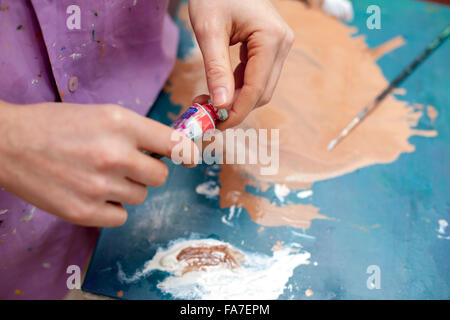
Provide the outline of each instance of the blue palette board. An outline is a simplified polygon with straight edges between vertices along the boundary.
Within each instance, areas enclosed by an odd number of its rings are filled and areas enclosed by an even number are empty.
[[[157,250],[180,238],[212,238],[227,242],[244,251],[272,255],[271,248],[276,240],[300,243],[305,251],[311,252],[311,260],[319,263],[298,266],[286,285],[291,288],[280,295],[278,299],[450,299],[450,229],[440,234],[438,220],[450,221],[450,62],[450,41],[446,42],[401,85],[407,93],[397,98],[411,104],[432,105],[439,113],[434,124],[426,114],[419,120],[418,129],[437,130],[438,136],[431,138],[412,136],[409,141],[417,147],[413,153],[404,153],[393,163],[368,166],[343,176],[313,184],[313,197],[306,199],[289,199],[294,202],[315,205],[330,218],[313,220],[310,229],[300,230],[290,226],[266,227],[258,233],[260,225],[252,221],[245,209],[233,218],[232,227],[220,221],[230,210],[220,208],[218,198],[209,199],[195,192],[195,187],[204,182],[219,179],[206,174],[207,170],[221,170],[201,165],[194,169],[189,169],[167,162],[170,172],[167,182],[161,188],[150,188],[147,200],[139,206],[126,206],[130,217],[124,226],[116,228],[103,228],[83,285],[84,291],[111,297],[127,299],[175,299],[172,295],[163,292],[156,286],[170,274],[157,270],[135,282],[125,283],[118,278],[119,269],[127,275],[142,269],[144,263],[152,258]],[[375,47],[399,35],[407,41],[405,45],[387,54],[377,62],[388,80],[392,80],[411,61],[450,23],[450,7],[422,2],[406,0],[354,0],[355,18],[351,25],[358,29],[358,35],[364,34],[369,47]],[[162,92],[148,116],[167,124],[171,122],[167,113],[178,113],[181,107],[171,103],[167,93]],[[367,7],[376,3],[381,9],[381,29],[370,30],[366,27]],[[192,45],[192,39],[181,21],[176,21],[180,28],[181,38],[178,56],[183,60]],[[379,266],[381,288],[372,290],[367,287],[368,266]],[[309,287],[315,291],[313,297],[306,297],[305,292]]]

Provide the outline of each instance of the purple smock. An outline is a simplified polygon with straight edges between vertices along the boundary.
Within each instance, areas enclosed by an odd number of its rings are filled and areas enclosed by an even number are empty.
[[[178,30],[167,13],[168,0],[0,0],[0,100],[18,104],[59,101],[89,104],[99,104],[108,103],[119,104],[145,115],[151,107],[174,65],[178,40]],[[73,225],[43,211],[10,194],[0,187],[0,299],[56,299],[64,297],[68,290],[66,282],[70,274],[66,272],[69,265],[77,265],[83,270],[97,240],[98,229]]]

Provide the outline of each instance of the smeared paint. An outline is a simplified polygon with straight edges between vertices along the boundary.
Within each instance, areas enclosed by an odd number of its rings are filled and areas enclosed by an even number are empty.
[[[448,226],[448,222],[446,220],[442,219],[438,220],[439,227],[438,232],[442,234],[445,234],[446,233],[446,229]]]
[[[82,54],[80,53],[73,53],[69,56],[74,60],[78,59],[82,57]]]
[[[380,224],[375,224],[370,226],[366,226],[352,225],[356,228],[362,231],[368,232],[368,231],[379,228],[380,226]]]
[[[253,111],[240,127],[244,128],[267,129],[280,128],[280,170],[276,176],[261,176],[259,165],[223,165],[220,174],[220,206],[224,208],[234,205],[244,207],[255,222],[265,225],[290,225],[300,228],[308,228],[312,219],[325,218],[315,206],[299,204],[287,206],[276,206],[265,198],[245,192],[245,184],[261,188],[276,184],[285,185],[291,189],[310,189],[315,182],[340,176],[373,164],[394,162],[402,153],[413,152],[416,148],[407,140],[414,135],[429,137],[436,136],[438,132],[412,129],[417,124],[424,111],[397,99],[394,95],[388,96],[364,123],[335,150],[328,152],[327,145],[360,109],[374,98],[374,93],[387,86],[388,82],[376,62],[382,55],[404,44],[404,40],[399,36],[374,49],[368,47],[362,36],[352,37],[356,29],[326,16],[319,10],[309,9],[299,1],[273,0],[274,4],[296,35],[296,40],[286,62],[277,88],[269,105]],[[186,60],[178,60],[165,88],[170,95],[171,102],[178,105],[189,105],[192,97],[208,92],[201,53],[196,45]],[[230,51],[233,67],[239,62],[239,46],[232,46]],[[178,17],[190,28],[187,7],[183,6]]]
[[[308,297],[310,297],[314,295],[314,293],[312,289],[308,289],[305,291],[305,295]]]
[[[37,208],[33,206],[31,209],[29,214],[25,216],[21,219],[22,221],[26,222],[32,219],[34,215],[36,209]]]
[[[2,209],[4,210],[0,210],[0,215],[6,214],[9,210],[7,209]]]
[[[158,270],[170,273],[168,277],[158,284],[159,289],[181,299],[276,299],[282,294],[290,277],[292,276],[294,269],[303,264],[308,264],[310,256],[309,252],[299,252],[298,246],[293,245],[274,252],[272,256],[244,252],[235,248],[228,243],[212,239],[192,240],[182,240],[174,241],[166,250],[159,249],[152,259],[146,262],[142,270],[137,272],[131,276],[127,276],[123,271],[120,263],[118,277],[122,282],[131,283],[149,275],[153,271]],[[187,252],[187,259],[180,258]]]
[[[276,196],[279,200],[279,201],[283,203],[285,199],[285,197],[289,195],[290,191],[290,189],[284,184],[275,184],[274,191]]]
[[[15,295],[19,295],[23,296],[25,293],[25,292],[19,289],[15,289],[14,293]]]
[[[283,250],[283,247],[284,241],[279,240],[272,246],[271,250],[274,251]]]
[[[373,57],[376,60],[380,59],[383,56],[388,53],[393,51],[398,48],[404,45],[405,45],[405,40],[400,36],[398,36],[394,38],[385,42],[377,47],[369,50],[369,52]]]
[[[228,214],[223,215],[221,219],[222,223],[223,223],[231,227],[234,227],[233,223],[231,222],[234,217],[238,218],[239,217],[242,210],[242,207],[237,207],[237,209],[235,205],[231,205],[233,206],[229,207],[229,211]]]
[[[433,107],[431,106],[427,106],[427,114],[430,119],[432,125],[433,124],[434,124],[436,117],[437,119],[438,114],[437,110]]]
[[[323,4],[322,5],[322,10],[329,15],[337,17],[339,19],[346,21],[352,21],[354,17],[354,15],[352,3],[348,0],[322,0]]]
[[[301,191],[297,193],[297,197],[301,199],[304,199],[312,196],[313,195],[313,191],[311,190],[303,190],[305,191]]]
[[[201,184],[196,187],[196,192],[199,194],[203,195],[207,198],[214,198],[218,196],[219,194],[220,189],[216,182],[214,181],[208,181]]]
[[[254,221],[265,226],[277,226],[290,225],[299,228],[309,228],[312,219],[327,218],[318,213],[319,209],[311,205],[296,204],[288,205],[278,206],[267,199],[244,191],[246,185],[254,185],[254,180],[248,179],[238,167],[234,165],[223,165],[222,169],[219,173],[219,180],[222,182],[219,194],[220,196],[220,204],[221,208],[230,207],[234,205],[246,208],[252,219]],[[233,176],[233,180],[228,178]]]
[[[439,234],[436,236],[440,239],[444,239],[449,240],[450,238],[450,236],[445,236],[446,232],[446,228],[448,227],[448,222],[444,219],[440,219],[439,221],[438,219],[439,229],[437,230]]]

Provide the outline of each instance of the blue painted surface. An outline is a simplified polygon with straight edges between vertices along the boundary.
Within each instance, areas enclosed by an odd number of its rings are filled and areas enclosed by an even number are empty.
[[[313,198],[300,202],[313,204],[331,219],[314,221],[308,230],[299,230],[292,227],[267,227],[261,232],[256,232],[260,226],[251,220],[245,210],[231,221],[235,227],[224,225],[220,220],[229,210],[219,208],[218,199],[206,199],[193,191],[198,184],[214,179],[205,174],[206,166],[190,169],[169,165],[171,173],[166,184],[159,189],[150,189],[149,197],[144,204],[127,208],[129,212],[129,220],[123,227],[103,230],[83,286],[84,290],[99,294],[116,297],[117,291],[122,290],[126,299],[173,299],[170,295],[162,293],[156,286],[168,274],[155,272],[136,283],[127,285],[120,283],[117,277],[117,262],[121,263],[124,272],[131,275],[152,257],[158,247],[165,246],[173,239],[195,237],[201,238],[210,237],[226,241],[243,250],[271,254],[270,248],[278,240],[301,243],[305,250],[311,253],[311,261],[317,261],[318,265],[300,265],[288,283],[294,288],[293,292],[287,291],[279,298],[309,299],[303,294],[308,287],[314,290],[313,299],[450,299],[450,240],[438,239],[438,219],[450,220],[450,112],[450,40],[444,45],[423,64],[402,86],[407,89],[407,94],[398,98],[409,102],[434,106],[440,113],[433,126],[425,114],[419,122],[419,129],[436,129],[439,135],[435,138],[413,137],[409,141],[417,147],[415,152],[401,155],[394,163],[366,167],[347,175],[313,184]],[[408,44],[382,57],[378,62],[388,80],[393,79],[450,21],[450,8],[413,1],[376,1],[354,0],[355,20],[351,24],[364,34],[370,47],[376,46],[398,35],[402,35]],[[150,117],[169,124],[167,111],[177,112],[181,106],[172,106],[166,93],[162,93]],[[366,26],[366,9],[369,4],[378,4],[382,10],[382,30],[368,30]],[[381,290],[368,290],[366,284],[369,275],[365,272],[369,265],[378,265],[381,270]],[[179,54],[183,58],[190,40],[184,39]],[[292,231],[307,233],[311,238],[293,236]],[[363,231],[359,226],[375,226],[379,227]]]

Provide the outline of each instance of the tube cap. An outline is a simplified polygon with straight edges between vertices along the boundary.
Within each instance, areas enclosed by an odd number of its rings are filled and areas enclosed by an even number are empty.
[[[218,115],[220,121],[226,121],[224,120],[228,119],[228,111],[225,109],[220,109],[217,111],[217,115]]]

